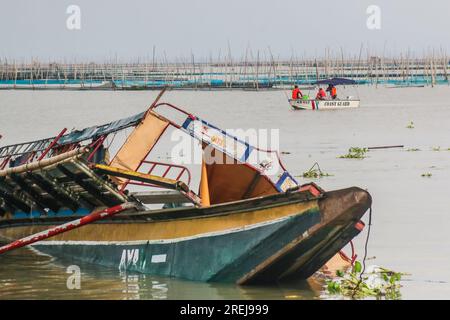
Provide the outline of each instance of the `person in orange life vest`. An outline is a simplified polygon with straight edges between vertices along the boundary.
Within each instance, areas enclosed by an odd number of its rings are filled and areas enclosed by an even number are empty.
[[[330,97],[331,95],[332,99],[336,99],[337,97],[337,91],[335,86],[331,84],[329,84],[328,88],[325,90],[328,92],[330,92]]]
[[[337,90],[335,86],[332,86],[330,94],[332,98],[332,99],[336,99],[337,97]]]
[[[320,88],[316,96],[316,99],[320,100],[324,100],[326,97],[325,89],[324,91],[323,88]]]
[[[300,90],[296,84],[292,92],[292,99],[299,99],[303,97],[303,96]]]

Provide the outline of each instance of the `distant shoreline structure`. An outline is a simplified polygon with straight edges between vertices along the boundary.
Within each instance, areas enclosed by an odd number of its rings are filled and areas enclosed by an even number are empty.
[[[0,89],[29,89],[33,90],[48,89],[75,90],[158,90],[166,86],[176,89],[234,89],[255,90],[288,88],[295,84],[308,85],[318,80],[334,77],[343,77],[352,79],[362,85],[387,85],[403,87],[414,86],[431,86],[449,83],[449,60],[446,55],[418,58],[387,58],[372,56],[347,59],[335,58],[277,60],[273,59],[260,59],[258,54],[257,59],[244,59],[237,61],[232,59],[216,62],[180,62],[172,63],[153,60],[149,63],[45,63],[38,61],[20,64],[3,59],[0,60]]]

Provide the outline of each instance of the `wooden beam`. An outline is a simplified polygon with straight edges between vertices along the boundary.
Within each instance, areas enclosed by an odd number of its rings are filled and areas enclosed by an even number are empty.
[[[99,164],[94,164],[93,167],[98,172],[112,176],[125,178],[130,180],[153,184],[157,186],[163,187],[169,189],[177,190],[181,190],[186,192],[190,191],[188,187],[184,182],[143,173],[127,170],[117,168]]]
[[[101,177],[97,175],[94,171],[91,170],[91,168],[82,162],[78,161],[72,161],[71,164],[72,165],[78,170],[88,177],[93,181],[93,183],[101,184],[103,188],[120,201],[120,203],[128,202],[129,198],[118,190],[117,189],[116,185],[114,185],[110,183]]]
[[[4,207],[7,212],[9,208],[11,212],[19,210],[26,212],[30,212],[31,208],[30,204],[15,195],[15,191],[13,187],[8,183],[4,177],[0,177],[0,193],[1,191],[0,197],[4,202]]]
[[[32,208],[25,202],[15,196],[11,193],[0,189],[0,197],[3,198],[6,204],[27,213],[31,212]]]
[[[27,173],[27,177],[35,183],[42,189],[57,200],[60,203],[72,210],[76,211],[80,206],[79,200],[70,195],[69,193],[60,186],[56,185],[50,181],[45,177],[39,174],[31,173]]]
[[[53,201],[50,199],[46,199],[38,192],[32,187],[32,184],[28,183],[25,179],[20,176],[16,174],[12,174],[10,177],[21,189],[25,193],[26,193],[29,198],[34,202],[45,212],[45,207],[57,213],[60,208],[57,202]]]
[[[71,171],[62,164],[56,166],[61,172],[67,176],[77,184],[81,187],[93,197],[101,203],[109,207],[110,207],[118,204],[122,202],[115,198],[109,197],[103,193],[101,188],[97,185],[89,181],[83,180],[83,174],[76,174]]]

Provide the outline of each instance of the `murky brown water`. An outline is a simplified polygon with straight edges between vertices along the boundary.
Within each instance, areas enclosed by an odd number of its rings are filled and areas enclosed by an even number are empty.
[[[96,265],[77,263],[81,271],[81,278],[80,289],[69,290],[67,284],[70,275],[67,271],[68,266],[73,265],[74,261],[67,261],[37,254],[25,248],[7,254],[0,259],[0,299],[7,299],[161,299],[300,299],[304,298],[311,299],[320,293],[320,285],[313,282],[300,281],[294,284],[265,287],[256,287],[252,286],[240,287],[223,284],[214,284],[188,281],[164,277],[159,277],[136,273],[123,273],[115,269],[96,266]]]
[[[450,297],[450,154],[450,87],[443,86],[432,88],[385,88],[363,87],[358,89],[362,102],[361,109],[324,112],[298,112],[290,110],[283,92],[202,92],[176,91],[167,93],[164,100],[181,106],[223,128],[280,128],[280,150],[290,152],[282,157],[287,167],[294,175],[299,175],[318,162],[323,170],[333,175],[316,181],[327,190],[355,185],[368,189],[373,197],[373,223],[369,247],[369,257],[377,257],[367,262],[412,274],[403,280],[402,297],[408,299],[441,299]],[[89,298],[112,299],[258,299],[317,298],[321,295],[320,286],[302,281],[270,287],[239,287],[232,285],[199,283],[139,274],[121,274],[118,270],[90,265],[80,265],[83,274],[80,290],[68,290],[66,269],[71,263],[38,255],[26,248],[0,256],[0,299],[27,298],[56,299],[60,298],[81,299]],[[140,112],[153,101],[157,92],[114,92],[0,91],[0,134],[4,135],[1,145],[55,135],[63,128],[82,127],[103,123]],[[362,147],[405,144],[403,149],[369,151],[365,160],[337,159],[352,146]],[[360,258],[363,254],[365,231],[355,241]],[[405,128],[410,121],[414,122],[415,129]],[[426,179],[420,175],[428,172],[433,175]],[[407,148],[418,148],[422,151],[408,152]],[[439,146],[441,151],[432,151]]]

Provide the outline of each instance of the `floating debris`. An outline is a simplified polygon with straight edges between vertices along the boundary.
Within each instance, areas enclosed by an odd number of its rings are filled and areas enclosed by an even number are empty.
[[[365,158],[365,154],[369,151],[368,148],[351,147],[346,155],[339,156],[339,158],[352,159],[363,159]]]
[[[410,148],[405,151],[411,152],[422,151],[418,148]]]
[[[351,271],[349,272],[338,271],[335,278],[326,282],[326,288],[329,295],[340,295],[344,297],[348,297],[354,299],[360,299],[370,297],[374,297],[381,300],[383,298],[391,300],[401,298],[400,288],[401,288],[400,282],[401,278],[406,273],[397,272],[374,265],[368,267],[366,272],[362,273],[362,267],[360,262],[356,261]]]
[[[333,176],[332,175],[322,171],[318,163],[316,162],[310,169],[302,174],[301,177],[306,178],[320,178],[329,176]]]
[[[413,121],[409,121],[411,122],[405,127],[409,129],[414,129],[414,125]]]
[[[402,148],[405,146],[403,145],[391,145],[387,146],[377,146],[367,147],[368,150],[371,150],[386,149],[398,148]]]
[[[432,151],[437,151],[437,152],[441,151],[441,150],[440,146],[436,146],[438,147],[432,147]]]
[[[292,154],[290,153],[292,152],[287,151],[282,151],[281,154],[286,155]]]

